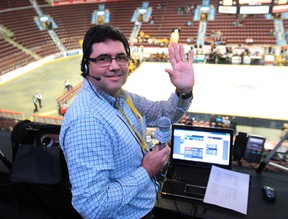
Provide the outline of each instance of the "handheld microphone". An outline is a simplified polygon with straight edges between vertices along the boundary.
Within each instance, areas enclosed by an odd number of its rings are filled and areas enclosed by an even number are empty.
[[[266,166],[269,162],[271,158],[280,147],[285,140],[288,139],[288,132],[286,132],[286,133],[280,140],[274,148],[265,158],[266,159],[262,160],[256,170],[257,173],[261,173],[262,171]]]
[[[158,122],[158,128],[156,130],[155,136],[158,141],[159,141],[159,145],[158,146],[160,150],[165,147],[167,142],[171,140],[171,132],[170,128],[171,124],[171,120],[167,117],[161,117]]]
[[[101,79],[100,77],[93,76],[89,74],[89,76],[98,81],[102,80]]]

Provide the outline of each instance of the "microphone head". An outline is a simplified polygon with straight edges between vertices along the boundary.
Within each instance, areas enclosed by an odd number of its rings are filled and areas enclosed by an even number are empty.
[[[158,141],[162,143],[163,143],[167,142],[171,140],[171,130],[170,132],[171,120],[167,117],[161,117],[158,122],[158,128],[156,130],[155,136]]]
[[[100,77],[96,77],[96,76],[89,75],[89,76],[98,81],[102,80],[101,79]]]
[[[170,130],[171,122],[170,118],[166,117],[161,117],[158,122],[158,127],[160,131],[165,132]]]

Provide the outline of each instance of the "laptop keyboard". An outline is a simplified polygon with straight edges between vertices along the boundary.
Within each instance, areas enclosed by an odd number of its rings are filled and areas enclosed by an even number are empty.
[[[193,167],[192,168],[187,166],[175,166],[174,169],[173,174],[171,177],[172,180],[177,180],[185,182],[198,184],[207,185],[210,173],[210,169]]]

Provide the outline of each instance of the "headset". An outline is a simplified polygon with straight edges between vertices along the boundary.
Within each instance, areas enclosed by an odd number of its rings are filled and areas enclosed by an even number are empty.
[[[89,74],[89,66],[88,62],[85,60],[82,61],[82,65],[81,69],[83,68],[82,72],[82,76],[85,78],[89,75],[89,76],[98,81],[102,80],[101,79],[100,77],[97,77]]]
[[[89,64],[86,60],[82,60],[81,66],[82,64],[81,68],[82,74],[81,74],[85,79],[89,74]]]
[[[89,50],[91,54],[91,48],[92,46],[91,41],[92,43],[93,34],[91,28],[90,28],[86,34],[84,39],[82,47],[83,51],[83,55],[81,63],[81,70],[82,74],[81,74],[85,79],[89,74],[89,62],[85,59],[87,58],[89,54],[88,55]],[[89,39],[90,37],[90,41]]]

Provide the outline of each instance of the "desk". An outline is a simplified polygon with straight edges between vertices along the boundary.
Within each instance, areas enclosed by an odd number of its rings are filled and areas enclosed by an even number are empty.
[[[249,174],[251,176],[250,181],[249,195],[248,202],[248,212],[246,216],[238,212],[205,203],[201,203],[197,202],[198,208],[198,213],[196,218],[223,219],[247,218],[256,219],[264,219],[268,218],[279,219],[287,218],[288,212],[288,173],[282,172],[278,172],[263,170],[261,174],[257,174],[253,168],[241,167],[237,166],[233,166],[232,170],[240,172]],[[156,210],[163,212],[169,212],[170,218],[174,218],[181,219],[181,214],[178,214],[178,216],[173,217],[172,214],[177,214],[176,205],[179,210],[182,214],[189,215],[192,219],[193,211],[193,201],[187,201],[179,200],[175,201],[170,199],[162,198],[160,193],[156,205]],[[265,184],[274,188],[276,192],[276,199],[275,203],[264,200],[262,193],[262,188]],[[201,217],[201,215],[206,206],[207,210]]]

